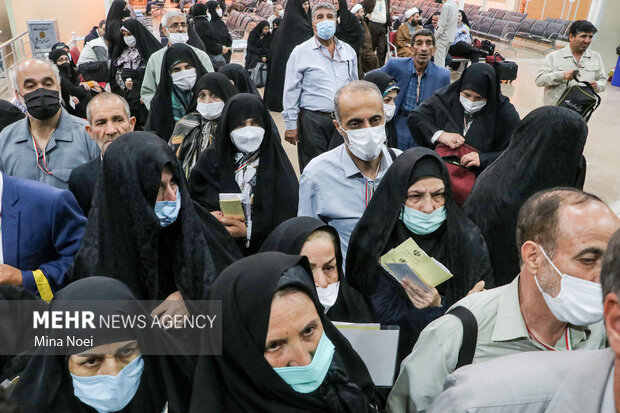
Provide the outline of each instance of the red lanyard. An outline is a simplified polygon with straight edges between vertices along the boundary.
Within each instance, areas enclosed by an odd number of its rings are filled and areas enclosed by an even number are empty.
[[[423,78],[424,74],[423,72],[421,76],[416,69],[417,78],[418,82],[417,83],[417,90],[416,101],[416,105],[419,104],[420,98],[420,91],[422,76]]]
[[[528,332],[532,337],[536,341],[540,344],[546,349],[552,351],[560,351],[555,348],[548,345],[541,341],[531,332],[527,326],[526,327],[526,328]],[[568,326],[566,328],[565,334],[565,338],[566,346],[567,350],[572,350],[572,346],[570,338],[570,330]]]
[[[327,54],[322,50],[321,46],[315,37],[314,39],[317,46],[320,52],[323,56],[327,58],[331,61],[336,63],[340,63],[345,62],[340,54],[338,50],[337,45],[334,46],[335,54],[338,54],[339,59],[341,60],[336,60]]]
[[[52,172],[48,169],[46,162],[45,151],[44,149],[42,154],[43,160],[43,168],[39,163],[39,153],[35,138],[33,137],[33,144],[36,156],[36,163],[39,168],[40,169],[45,173],[52,176]]]

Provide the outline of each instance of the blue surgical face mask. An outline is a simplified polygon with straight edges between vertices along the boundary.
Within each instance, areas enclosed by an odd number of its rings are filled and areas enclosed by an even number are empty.
[[[336,24],[334,20],[324,20],[316,24],[317,30],[317,34],[319,38],[323,40],[327,40],[333,37],[336,31]]]
[[[324,332],[323,333],[310,364],[306,366],[298,366],[274,368],[274,371],[288,384],[297,392],[306,394],[314,391],[322,384],[330,367],[335,350],[334,346]]]
[[[162,228],[166,227],[175,222],[178,216],[179,211],[181,206],[181,201],[180,192],[177,187],[176,197],[176,201],[162,201],[156,202],[154,207],[155,213],[159,219]]]
[[[139,386],[144,366],[144,362],[140,354],[138,357],[124,367],[116,376],[104,375],[99,375],[87,377],[78,376],[71,374],[75,397],[85,404],[92,407],[100,413],[116,412],[123,409],[133,398]]]
[[[411,232],[418,235],[426,235],[435,232],[442,224],[446,219],[446,215],[445,206],[442,206],[434,210],[432,213],[428,214],[409,207],[405,205],[399,217]]]

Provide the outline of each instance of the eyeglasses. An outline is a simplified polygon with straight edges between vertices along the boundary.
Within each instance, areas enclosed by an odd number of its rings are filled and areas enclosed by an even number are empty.
[[[178,23],[174,23],[166,27],[170,28],[175,29],[175,30],[179,28],[183,28],[183,29],[188,27],[187,23],[184,22],[180,23],[176,22]]]

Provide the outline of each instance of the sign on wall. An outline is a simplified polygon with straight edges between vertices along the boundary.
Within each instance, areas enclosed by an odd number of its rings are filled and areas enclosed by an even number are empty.
[[[51,51],[51,46],[58,42],[58,35],[59,33],[57,19],[49,19],[47,20],[31,20],[27,21],[27,25],[28,29],[32,52],[33,55],[42,55]]]

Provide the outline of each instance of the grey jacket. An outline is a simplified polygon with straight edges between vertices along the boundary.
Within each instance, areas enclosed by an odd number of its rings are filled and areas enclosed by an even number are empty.
[[[613,401],[613,378],[612,371],[615,355],[611,349],[589,351],[585,350],[562,352],[530,352],[499,358],[488,362],[466,366],[458,370],[447,378],[443,393],[437,397],[428,413],[497,413],[591,413],[608,411],[609,404],[603,405],[603,398],[606,402]],[[611,379],[611,395],[608,385]]]
[[[33,139],[29,127],[29,118],[27,117],[8,126],[0,133],[0,171],[10,175],[34,180],[54,186],[61,189],[67,189],[70,174],[73,169],[87,162],[100,156],[100,150],[96,143],[85,130],[86,121],[71,115],[63,108],[57,127],[45,149],[45,158],[39,153],[38,165]],[[49,173],[43,170],[46,166]]]

